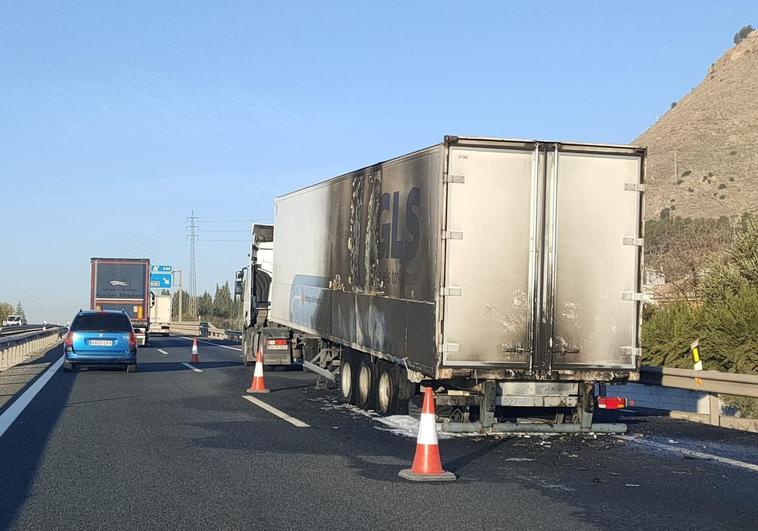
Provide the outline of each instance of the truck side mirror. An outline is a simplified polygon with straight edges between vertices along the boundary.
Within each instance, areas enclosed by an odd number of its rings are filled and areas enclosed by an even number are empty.
[[[235,296],[241,296],[243,293],[243,287],[244,271],[237,271],[235,277],[235,290],[234,292]]]

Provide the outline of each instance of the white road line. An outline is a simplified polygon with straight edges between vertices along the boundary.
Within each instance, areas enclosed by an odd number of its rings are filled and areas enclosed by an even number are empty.
[[[689,450],[685,448],[675,447],[664,444],[629,436],[617,436],[623,440],[650,447],[682,454],[686,456],[699,459],[712,460],[717,462],[750,470],[754,472],[758,472],[758,465],[716,455],[697,451]]]
[[[254,404],[297,427],[302,428],[310,427],[309,425],[301,421],[262,401],[251,396],[243,395],[242,398]]]
[[[63,364],[64,357],[62,355],[58,360],[51,365],[37,380],[0,415],[0,438],[33,399],[42,389]]]
[[[241,352],[241,348],[233,347],[225,345],[222,345],[209,341],[199,339],[197,340],[199,343],[203,343],[215,346],[216,347],[223,348],[236,351]],[[197,338],[186,337],[184,336],[178,336],[181,337],[187,340],[192,341]]]
[[[158,352],[165,355],[168,355],[168,352],[164,351],[166,350],[161,349],[157,349]]]
[[[184,362],[181,364],[189,368],[195,372],[201,373],[204,372],[200,369],[188,363],[184,363]]]

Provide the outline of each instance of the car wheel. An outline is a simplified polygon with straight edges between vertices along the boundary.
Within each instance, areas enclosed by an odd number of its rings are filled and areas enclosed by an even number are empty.
[[[69,373],[74,371],[74,367],[72,363],[70,362],[64,361],[63,364],[63,371]]]
[[[137,365],[136,363],[134,364],[128,364],[126,367],[126,372],[131,373],[133,373],[137,371]]]

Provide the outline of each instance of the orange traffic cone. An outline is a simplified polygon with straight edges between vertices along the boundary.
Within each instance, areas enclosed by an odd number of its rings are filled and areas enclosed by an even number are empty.
[[[268,393],[271,391],[265,387],[263,368],[264,363],[263,360],[262,350],[259,348],[256,355],[256,362],[254,370],[254,374],[250,388],[246,390],[249,393]]]
[[[191,359],[190,363],[193,364],[198,364],[200,361],[198,355],[197,338],[193,339],[193,343],[191,353]]]
[[[419,428],[415,457],[411,468],[399,471],[399,476],[405,479],[413,481],[452,481],[456,479],[455,474],[444,470],[442,466],[438,443],[434,399],[431,387],[425,387],[422,412],[420,417]]]

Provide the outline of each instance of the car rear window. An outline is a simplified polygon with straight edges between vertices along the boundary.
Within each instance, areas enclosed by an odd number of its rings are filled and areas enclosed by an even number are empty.
[[[127,332],[131,330],[131,325],[129,320],[125,315],[111,314],[92,314],[90,315],[81,315],[76,318],[71,326],[71,331],[87,331],[110,332]]]

